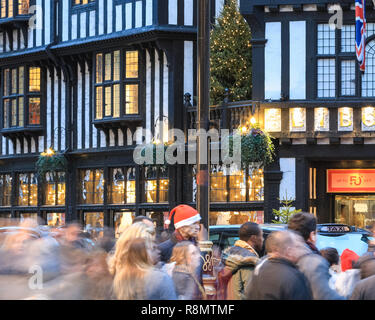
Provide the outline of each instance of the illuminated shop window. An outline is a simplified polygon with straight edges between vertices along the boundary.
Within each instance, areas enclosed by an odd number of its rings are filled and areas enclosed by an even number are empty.
[[[79,181],[80,185],[80,204],[102,204],[104,200],[104,176],[103,169],[88,169],[86,170],[81,170],[79,175],[80,179]]]
[[[145,171],[145,197],[146,195],[145,201],[152,203],[159,203],[168,202],[168,195],[169,183],[168,172],[167,168],[154,166],[152,167],[146,167],[144,173]]]
[[[254,222],[260,224],[264,224],[264,212],[261,210],[257,211],[210,211],[209,216],[209,225],[227,225],[242,224],[248,222]]]
[[[23,66],[15,68],[3,70],[3,128],[22,127],[29,125],[41,125],[41,69],[37,67],[31,67],[29,68]],[[29,86],[25,86],[27,82]]]
[[[234,202],[257,201],[264,201],[264,186],[263,169],[258,169],[250,168],[246,170],[238,170],[229,166],[211,165],[210,186],[211,186],[210,195],[211,202]],[[193,187],[193,198],[195,199],[196,186],[196,181],[194,176]]]
[[[47,225],[53,227],[57,227],[65,225],[65,213],[47,213]]]
[[[124,115],[131,114],[139,114],[138,104],[139,96],[139,68],[138,51],[133,51],[115,50],[117,51],[96,54],[95,75],[95,98],[96,108],[95,119],[98,120],[105,118],[118,118]]]
[[[44,204],[47,205],[65,205],[65,173],[63,172],[51,173],[53,172],[48,172],[45,177]]]
[[[21,173],[23,174],[18,174],[18,205],[21,206],[37,206],[38,202],[38,187],[37,178],[36,174],[32,173]]]
[[[10,206],[11,204],[12,181],[12,179],[11,175],[7,174],[1,174],[0,177],[0,206]]]
[[[104,213],[102,212],[85,212],[84,215],[84,230],[90,234],[93,239],[95,239],[103,237],[104,229]]]
[[[135,168],[112,168],[110,171],[110,175],[111,183],[109,187],[109,202],[113,204],[120,204],[135,203],[136,197],[136,185]]]
[[[118,238],[125,228],[131,225],[135,216],[135,212],[125,211],[121,211],[123,212],[115,212],[114,217],[115,237]]]

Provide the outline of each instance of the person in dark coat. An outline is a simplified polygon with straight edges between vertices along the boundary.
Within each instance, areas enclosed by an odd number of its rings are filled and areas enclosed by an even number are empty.
[[[246,222],[239,228],[239,240],[236,241],[233,247],[231,247],[224,251],[223,256],[224,269],[219,273],[220,284],[224,287],[223,289],[219,288],[225,293],[221,298],[231,300],[240,300],[244,299],[244,292],[248,281],[251,277],[256,264],[259,260],[259,253],[262,249],[263,241],[263,233],[261,228],[259,228],[258,224],[251,222]]]
[[[350,298],[350,300],[375,300],[375,275],[374,275],[358,282]]]
[[[298,269],[295,264],[299,257],[306,252],[302,238],[298,235],[290,231],[284,230],[282,231],[272,232],[268,237],[266,241],[266,248],[268,255],[263,259],[259,263],[255,269],[252,277],[248,283],[245,294],[247,299],[252,300],[312,300],[312,293],[308,282],[304,275]]]
[[[169,239],[159,244],[160,256],[160,260],[165,263],[168,263],[172,255],[173,249],[177,243],[184,241],[189,241],[193,244],[199,249],[197,243],[197,238],[198,238],[201,226],[200,223],[201,217],[197,210],[187,205],[179,205],[170,211],[169,221],[166,221],[166,224],[169,224],[171,230],[175,228]],[[199,267],[198,265],[196,272],[196,276],[202,284],[202,272],[203,260],[202,258]]]
[[[311,251],[300,258],[297,263],[298,268],[305,276],[308,280],[315,300],[341,300],[346,299],[340,295],[334,290],[330,288],[329,281],[331,276],[329,272],[329,262],[321,256],[319,250],[315,247],[316,239],[316,229],[317,227],[315,215],[305,212],[300,212],[293,215],[289,220],[288,225],[288,229],[296,232],[301,235],[307,245]]]

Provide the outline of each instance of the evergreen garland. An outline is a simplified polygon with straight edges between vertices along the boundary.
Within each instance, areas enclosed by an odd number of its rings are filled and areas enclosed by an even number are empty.
[[[67,161],[64,155],[59,153],[57,153],[53,150],[50,149],[49,152],[42,152],[39,157],[36,163],[36,169],[39,176],[43,179],[46,173],[49,172],[65,171],[67,167]]]
[[[210,48],[210,76],[211,85],[210,94],[211,104],[218,104],[222,102],[225,96],[225,89],[229,88],[229,100],[233,101],[250,100],[252,92],[251,49],[250,39],[251,35],[250,27],[238,10],[237,0],[228,0],[221,13],[211,33]]]

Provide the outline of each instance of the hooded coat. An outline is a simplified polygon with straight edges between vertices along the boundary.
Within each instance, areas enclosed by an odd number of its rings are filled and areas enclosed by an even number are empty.
[[[235,245],[223,252],[223,261],[225,266],[220,277],[227,283],[226,288],[226,293],[225,298],[229,300],[241,300],[245,299],[244,293],[249,279],[251,278],[256,264],[259,260],[259,257],[256,251],[246,242],[240,240],[235,243]]]

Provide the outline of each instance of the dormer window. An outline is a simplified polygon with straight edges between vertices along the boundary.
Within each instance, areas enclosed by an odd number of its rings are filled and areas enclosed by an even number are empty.
[[[1,0],[0,5],[1,10],[0,11],[0,18],[10,18],[19,15],[25,15],[29,14],[29,7],[30,5],[29,0]]]
[[[3,105],[3,128],[5,129],[17,127],[36,126],[41,125],[41,69],[38,67],[29,67],[22,66],[18,67],[5,69],[3,73],[3,95],[2,99]]]

